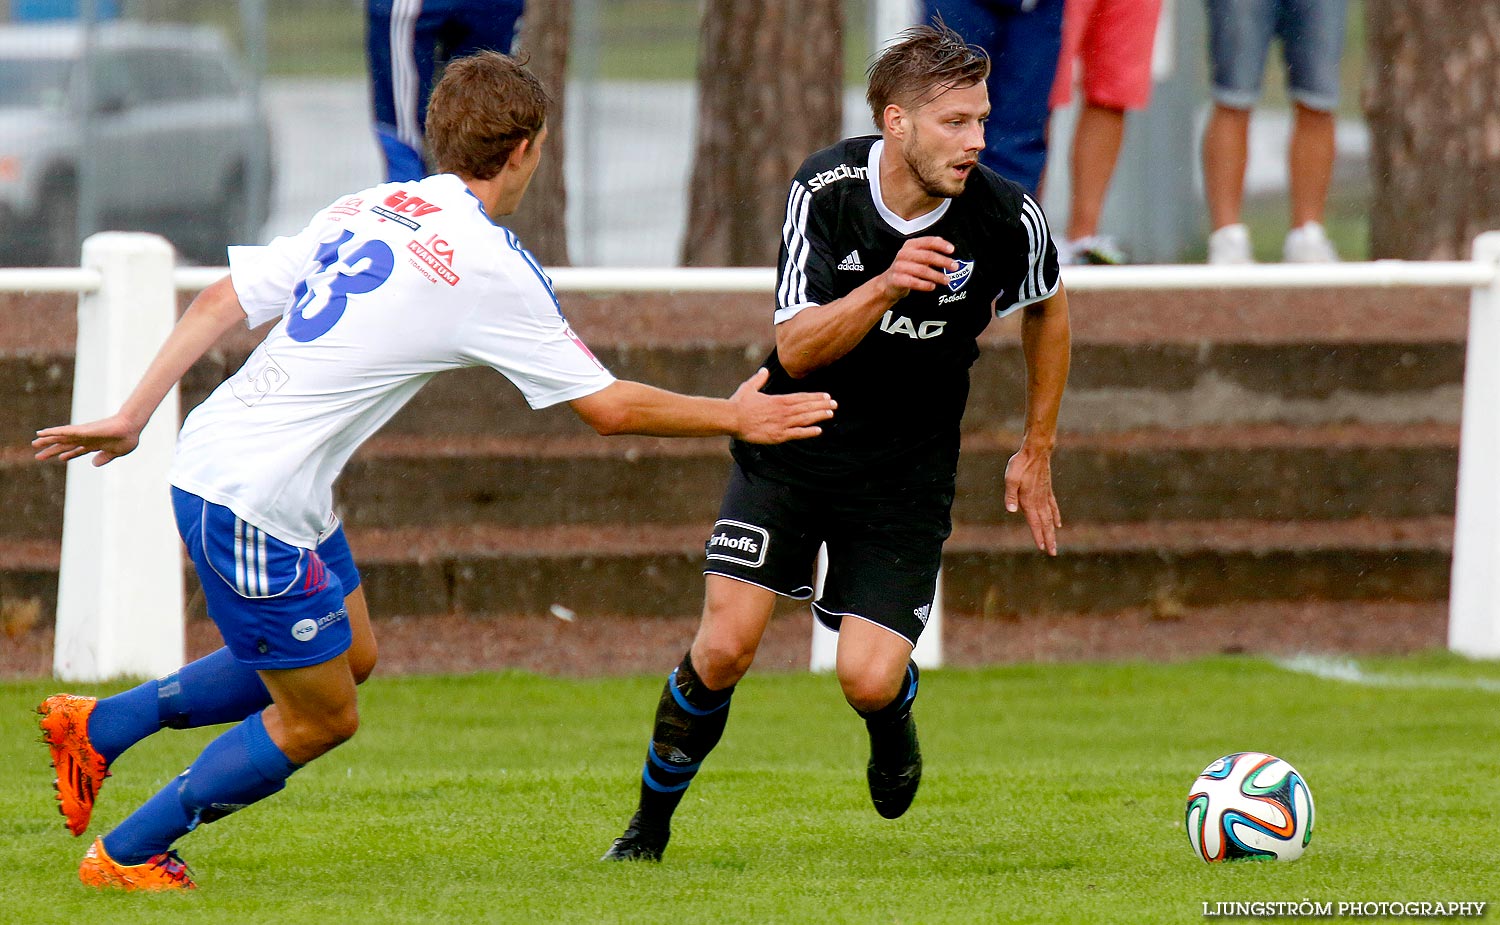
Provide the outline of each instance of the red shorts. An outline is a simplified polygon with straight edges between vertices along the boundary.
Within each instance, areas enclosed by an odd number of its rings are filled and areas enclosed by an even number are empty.
[[[1161,0],[1066,0],[1061,52],[1049,103],[1053,109],[1070,103],[1075,74],[1075,62],[1082,60],[1084,98],[1088,104],[1123,110],[1145,108],[1149,101],[1152,85],[1151,64]]]

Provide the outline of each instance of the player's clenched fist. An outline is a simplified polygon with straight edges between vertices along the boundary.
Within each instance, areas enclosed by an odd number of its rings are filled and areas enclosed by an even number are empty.
[[[957,262],[952,259],[953,245],[941,237],[929,236],[907,240],[882,278],[890,295],[896,298],[902,298],[912,291],[933,291],[936,287],[947,283],[947,273],[958,268]]]
[[[777,395],[760,392],[770,375],[764,367],[739,386],[731,398],[737,409],[739,425],[737,437],[749,443],[771,444],[816,436],[822,432],[819,424],[833,416],[836,403],[827,393],[797,393]]]

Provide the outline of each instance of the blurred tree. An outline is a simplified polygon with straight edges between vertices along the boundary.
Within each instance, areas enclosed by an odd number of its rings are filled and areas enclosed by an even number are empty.
[[[529,57],[528,66],[545,87],[554,102],[547,121],[547,133],[542,159],[533,177],[529,190],[518,211],[502,221],[546,267],[569,265],[566,218],[567,195],[564,174],[564,102],[573,0],[529,0],[523,17],[519,44],[520,54]]]
[[[806,156],[840,138],[843,82],[842,3],[838,0],[714,0],[703,5],[699,46],[697,135],[683,263],[692,266],[764,266],[775,265],[790,179]]]
[[[1373,183],[1370,225],[1371,258],[1467,259],[1473,238],[1485,230],[1500,229],[1500,81],[1500,0],[1365,0],[1368,49],[1364,82],[1364,105],[1371,132],[1371,172]]]

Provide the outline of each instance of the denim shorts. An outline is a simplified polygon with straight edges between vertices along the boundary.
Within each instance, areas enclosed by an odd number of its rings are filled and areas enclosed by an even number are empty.
[[[1288,74],[1287,79],[1291,99],[1317,111],[1332,111],[1338,104],[1340,85],[1339,65],[1344,43],[1347,0],[1206,0],[1209,19],[1209,48],[1214,100],[1225,107],[1251,110],[1260,98],[1265,63],[1273,37],[1280,37]]]

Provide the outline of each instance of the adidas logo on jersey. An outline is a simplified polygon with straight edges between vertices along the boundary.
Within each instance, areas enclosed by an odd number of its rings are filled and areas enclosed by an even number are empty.
[[[856,249],[852,251],[838,264],[837,269],[840,271],[864,271],[865,268]]]

